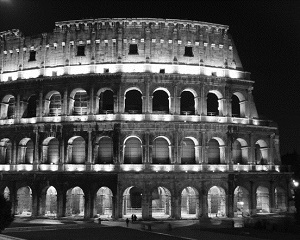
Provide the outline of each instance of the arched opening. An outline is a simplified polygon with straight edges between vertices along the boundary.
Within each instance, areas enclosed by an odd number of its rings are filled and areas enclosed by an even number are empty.
[[[112,199],[113,195],[111,190],[107,187],[102,187],[97,191],[96,195],[95,208],[95,214],[96,214],[102,219],[107,218],[111,218],[112,216],[112,212],[113,206]]]
[[[23,118],[29,118],[36,117],[37,103],[37,97],[36,95],[32,95],[28,100],[27,103],[27,107],[25,111],[24,110]]]
[[[142,113],[142,95],[140,91],[136,90],[130,90],[126,92],[125,97],[125,112],[128,113],[134,114],[135,113]]]
[[[30,187],[28,186],[20,188],[17,191],[17,202],[16,215],[23,216],[31,216],[32,214],[32,191]]]
[[[73,115],[86,115],[87,113],[88,100],[88,96],[85,90],[80,89],[78,90],[77,90],[74,96],[74,104]]]
[[[234,215],[235,217],[239,217],[248,216],[249,214],[249,192],[243,187],[239,186],[235,188],[234,195]]]
[[[198,217],[199,207],[199,196],[198,192],[195,188],[191,187],[187,187],[185,188],[184,188],[181,194],[181,217],[187,219],[192,218],[196,218]]]
[[[210,92],[210,93],[207,94],[207,116],[218,116],[219,114],[219,109],[218,96],[215,94]]]
[[[152,192],[152,217],[155,218],[167,218],[171,216],[171,194],[169,190],[167,188],[163,187],[157,187],[159,188],[155,188]]]
[[[195,146],[194,141],[188,138],[184,138],[182,142],[181,149],[182,154],[181,157],[181,163],[184,164],[194,164],[196,163],[195,158]]]
[[[70,157],[71,163],[76,164],[81,164],[85,163],[86,156],[86,152],[85,141],[82,137],[76,136],[69,140],[68,153]]]
[[[31,164],[33,163],[33,159],[34,155],[33,156],[34,150],[34,145],[32,140],[29,140],[26,145],[25,161],[25,164]]]
[[[114,99],[113,92],[110,90],[105,90],[105,91],[100,93],[99,100],[99,112],[102,113],[113,113],[114,111]]]
[[[239,92],[235,92],[232,96],[231,100],[232,108],[232,116],[235,117],[245,117],[246,113],[246,100],[243,94]]]
[[[280,187],[276,187],[275,190],[275,211],[280,212],[285,212],[287,211],[286,202],[286,193],[284,189]]]
[[[79,217],[83,217],[84,215],[84,204],[85,200],[84,199],[84,195],[83,190],[79,187],[75,187],[73,188],[68,190],[66,194],[66,216]]]
[[[46,207],[45,216],[50,217],[56,217],[57,215],[57,193],[56,189],[52,186],[51,186],[47,189],[46,196]]]
[[[184,91],[181,93],[180,104],[180,111],[182,115],[194,115],[195,113],[195,102],[194,98],[195,98],[193,94],[189,91]]]
[[[10,119],[16,118],[15,117],[15,97],[13,96],[11,96],[8,100],[7,114],[7,118]]]
[[[208,164],[219,164],[221,163],[220,156],[220,147],[219,142],[215,139],[211,139],[208,143],[208,144],[207,154]]]
[[[161,137],[159,137],[154,140],[153,144],[152,159],[152,163],[155,164],[169,164],[170,162],[170,149],[169,144],[167,140]]]
[[[255,144],[255,160],[256,164],[259,164],[264,165],[268,164],[268,148],[266,142],[263,140],[258,140]]]
[[[153,103],[152,109],[153,113],[162,113],[166,114],[169,113],[169,97],[167,93],[165,91],[161,90],[158,90],[153,93]]]
[[[232,155],[233,163],[236,164],[247,164],[248,160],[248,150],[246,141],[243,139],[239,138],[237,139],[236,139],[232,145]]]
[[[269,192],[268,188],[260,186],[259,186],[256,191],[256,196],[257,202],[256,207],[257,213],[268,213],[270,212],[269,203]]]
[[[98,156],[98,160],[97,163],[100,164],[113,164],[113,143],[111,138],[109,137],[104,137],[99,140]]]
[[[240,103],[239,99],[236,95],[232,95],[231,99],[232,111],[232,117],[240,117],[241,113],[240,115]]]
[[[210,188],[208,192],[208,216],[212,218],[215,217],[226,217],[226,195],[224,189],[220,187],[214,186]]]
[[[8,164],[12,162],[12,144],[10,140],[6,138],[0,141],[0,164]]]
[[[142,147],[141,142],[138,138],[132,137],[128,139],[127,139],[124,146],[124,164],[141,164],[142,162]]]
[[[3,194],[4,198],[8,200],[10,200],[10,191],[8,187],[5,187]]]
[[[131,186],[124,191],[123,196],[123,217],[131,217],[132,214],[134,214],[139,218],[143,217],[142,216],[142,190],[136,187],[132,186]]]
[[[61,116],[61,108],[62,104],[61,99],[61,94],[57,92],[54,92],[51,96],[49,100],[49,116]]]
[[[44,159],[44,163],[49,164],[58,164],[59,160],[59,141],[55,138],[48,138],[44,141],[43,146],[43,154],[45,154]]]

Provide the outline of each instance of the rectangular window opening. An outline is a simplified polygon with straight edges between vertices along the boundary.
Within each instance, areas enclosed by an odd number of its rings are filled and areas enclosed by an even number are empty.
[[[77,56],[85,56],[85,46],[84,46],[80,45],[82,46],[77,46]]]
[[[104,68],[104,73],[109,73],[109,68]]]
[[[129,49],[129,54],[136,55],[138,54],[138,49],[137,44],[130,44]]]
[[[165,73],[165,69],[160,69],[159,73],[164,74]]]
[[[36,51],[32,50],[33,51],[30,51],[29,61],[36,61]]]
[[[193,55],[193,51],[192,47],[190,47],[186,46],[185,49],[185,51],[184,56],[191,57],[195,56]]]

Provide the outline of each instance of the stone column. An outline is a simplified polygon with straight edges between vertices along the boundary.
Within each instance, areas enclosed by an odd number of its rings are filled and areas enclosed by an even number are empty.
[[[95,111],[94,96],[94,87],[91,87],[90,91],[89,102],[88,110],[88,114],[93,114],[91,115],[95,114],[95,113],[94,109]]]
[[[197,145],[195,145],[195,162],[196,164],[200,164],[202,161],[201,156],[200,158],[201,154],[201,150],[202,152],[201,146]]]
[[[62,109],[62,115],[68,115],[68,93],[67,88],[64,92],[63,98]]]
[[[201,108],[202,110],[201,103],[202,105],[201,101],[201,98],[200,97],[196,97],[194,98],[195,104],[195,115],[201,115]]]
[[[38,188],[35,186],[36,187],[32,188],[32,217],[35,217],[39,216],[39,212],[40,206],[39,207],[40,201],[39,202],[40,193],[38,192]]]
[[[250,183],[250,204],[249,202],[250,208],[250,215],[252,215],[256,214],[256,192],[254,186],[254,184],[251,180]]]
[[[142,196],[142,218],[143,220],[147,220],[152,218],[152,203],[151,205],[152,201],[151,195],[152,194],[148,193],[147,189],[145,189]]]
[[[65,144],[64,139],[60,139],[59,144],[60,142],[60,159],[59,164],[64,164],[65,162]]]
[[[63,217],[65,216],[66,210],[66,192],[64,191],[58,191],[57,189],[57,216],[58,218]]]
[[[44,92],[40,91],[39,96],[37,107],[38,108],[36,112],[36,116],[38,117],[42,117],[43,115],[43,93]]]
[[[226,213],[227,217],[231,217],[230,218],[234,217],[234,184],[232,179],[229,179],[228,182],[228,190],[227,194],[226,198],[227,196]],[[231,173],[229,176],[229,178],[233,177]]]
[[[199,205],[201,206],[202,214],[201,214],[204,218],[208,217],[208,200],[207,191],[203,188],[204,186],[204,184],[202,184],[202,188],[204,189],[201,190],[200,201],[201,204]]]
[[[92,163],[92,139],[91,137],[92,131],[90,128],[88,131],[88,144],[87,159],[87,163],[90,164]]]
[[[147,100],[146,96],[142,96],[141,99],[142,97],[142,113],[146,113],[147,111],[147,107],[146,102],[147,104]]]
[[[92,164],[97,164],[98,162],[98,155],[99,147],[99,143],[95,143],[93,150]]]
[[[33,159],[34,164],[39,164],[39,133],[37,128],[35,131],[34,129],[35,135],[34,150],[34,161]]]
[[[92,194],[90,189],[86,189],[84,197],[85,202],[84,207],[85,211],[84,209],[84,219],[89,219],[93,217],[94,202],[94,198],[93,194]]]
[[[119,108],[118,95],[113,95],[114,105],[114,113],[119,113]]]
[[[270,211],[271,213],[275,212],[275,193],[274,182],[272,179],[270,182],[270,194],[269,198],[270,204]]]
[[[174,194],[174,195],[171,196],[171,210],[172,208],[171,217],[172,217],[176,219],[180,219],[181,217],[181,195],[178,195],[180,196]]]

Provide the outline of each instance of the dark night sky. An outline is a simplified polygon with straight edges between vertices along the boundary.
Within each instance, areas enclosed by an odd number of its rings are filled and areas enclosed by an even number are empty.
[[[234,40],[245,71],[251,72],[251,78],[255,83],[253,91],[258,113],[277,122],[279,126],[281,145],[281,155],[296,149],[300,154],[300,84],[296,84],[300,81],[300,1],[199,1],[154,1],[145,1],[81,0],[0,0],[0,32],[18,27],[26,36],[44,32],[53,32],[55,21],[61,21],[90,18],[137,17],[187,19],[230,25],[231,34]]]

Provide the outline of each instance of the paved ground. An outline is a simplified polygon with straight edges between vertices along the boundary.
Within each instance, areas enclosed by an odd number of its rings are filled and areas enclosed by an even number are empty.
[[[18,237],[22,239],[37,240],[78,240],[82,239],[89,240],[96,240],[103,239],[108,240],[112,239],[117,240],[122,240],[149,239],[154,240],[167,239],[211,240],[215,239],[230,240],[243,239],[247,240],[262,239],[276,239],[280,240],[285,239],[300,239],[300,235],[293,234],[241,228],[222,228],[215,226],[212,228],[207,228],[199,225],[199,221],[194,220],[161,221],[129,223],[127,228],[125,221],[102,221],[101,225],[96,223],[70,220],[30,219],[17,219],[11,226],[2,233],[5,235],[0,235],[0,240],[5,239],[12,239],[4,236]],[[151,232],[147,227],[151,225]]]

